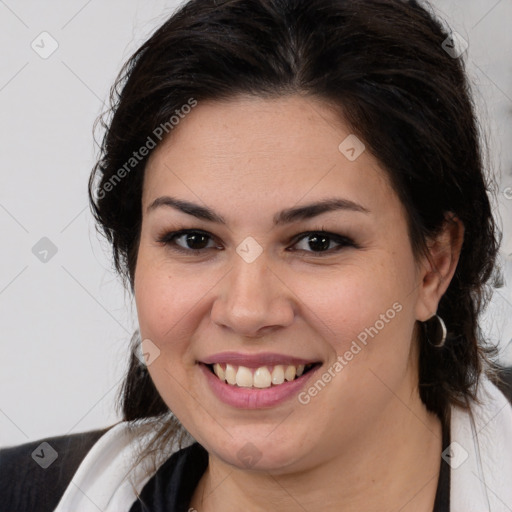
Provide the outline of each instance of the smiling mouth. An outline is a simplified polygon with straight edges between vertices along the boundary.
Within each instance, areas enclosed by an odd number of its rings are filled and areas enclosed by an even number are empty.
[[[250,368],[240,365],[216,363],[206,365],[213,374],[220,380],[231,386],[248,388],[263,389],[278,386],[286,382],[290,382],[301,377],[322,363],[311,363],[304,365],[281,365],[263,366],[256,368]]]

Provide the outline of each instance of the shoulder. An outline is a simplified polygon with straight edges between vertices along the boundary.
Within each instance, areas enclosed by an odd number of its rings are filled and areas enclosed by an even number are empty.
[[[86,454],[99,438],[112,427],[75,434],[46,438],[16,446],[0,449],[0,502],[5,509],[11,512],[26,512],[35,511],[40,512],[53,511],[74,474]]]

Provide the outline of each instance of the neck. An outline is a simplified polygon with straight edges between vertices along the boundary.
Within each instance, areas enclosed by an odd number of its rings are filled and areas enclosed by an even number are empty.
[[[403,512],[432,512],[438,481],[442,447],[442,430],[439,418],[427,410],[416,395],[409,404],[397,399],[392,404],[390,414],[359,436],[360,442],[320,466],[297,472],[285,474],[266,472],[251,472],[228,465],[214,456],[210,455],[208,468],[196,489],[190,506],[202,512],[234,512],[242,509],[253,512],[277,509],[281,512],[304,510],[340,511],[347,512],[366,510],[399,510]]]

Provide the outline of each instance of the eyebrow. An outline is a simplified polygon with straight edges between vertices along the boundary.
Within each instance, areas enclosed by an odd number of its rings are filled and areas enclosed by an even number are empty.
[[[273,218],[274,225],[281,225],[309,219],[325,213],[343,210],[369,214],[370,210],[359,204],[348,199],[338,198],[329,198],[303,206],[285,209],[277,213]],[[184,200],[177,199],[169,196],[163,196],[155,199],[147,208],[147,213],[161,207],[170,207],[177,210],[200,219],[225,225],[227,224],[225,219],[219,214],[207,207],[203,206]]]

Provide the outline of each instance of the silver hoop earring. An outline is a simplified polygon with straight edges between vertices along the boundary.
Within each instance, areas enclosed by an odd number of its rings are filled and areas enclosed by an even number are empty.
[[[430,344],[436,348],[440,348],[444,346],[446,341],[447,333],[447,329],[445,324],[443,320],[439,315],[435,314],[435,315],[425,322],[424,321],[424,326],[427,339]],[[430,323],[433,318],[437,320],[435,328],[431,326]],[[429,335],[432,330],[433,336]]]

